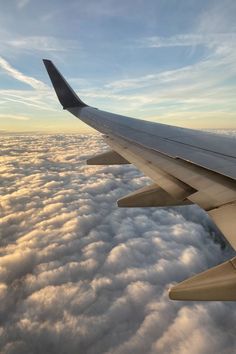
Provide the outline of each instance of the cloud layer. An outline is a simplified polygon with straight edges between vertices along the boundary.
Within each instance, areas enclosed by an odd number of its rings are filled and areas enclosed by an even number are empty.
[[[2,136],[0,189],[2,194],[0,209],[1,216],[0,233],[0,353],[89,353],[120,353],[232,353],[236,343],[234,328],[236,312],[234,303],[195,303],[173,302],[168,299],[168,289],[172,284],[231,257],[231,250],[224,246],[217,231],[204,213],[196,207],[156,209],[117,209],[116,200],[127,193],[149,182],[147,178],[142,176],[131,166],[94,167],[85,165],[85,160],[106,147],[97,135],[7,136]]]

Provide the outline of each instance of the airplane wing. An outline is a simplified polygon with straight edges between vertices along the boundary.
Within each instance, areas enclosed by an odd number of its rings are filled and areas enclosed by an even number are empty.
[[[236,250],[236,139],[206,132],[170,126],[163,124],[149,122],[106,112],[86,105],[76,94],[50,60],[43,60],[48,73],[62,107],[103,134],[104,139],[110,147],[109,151],[88,160],[87,164],[99,164],[103,165],[116,164],[132,164],[153,180],[152,184],[124,197],[118,201],[118,207],[155,207],[196,204],[205,210],[225,236],[232,247]],[[236,301],[236,257],[230,260],[184,281],[171,288],[169,293],[170,299],[181,300],[213,300]]]

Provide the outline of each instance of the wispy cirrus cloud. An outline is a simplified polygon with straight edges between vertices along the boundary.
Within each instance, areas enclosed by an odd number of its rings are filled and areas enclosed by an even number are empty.
[[[29,117],[21,115],[15,114],[16,115],[12,114],[2,114],[1,112],[0,116],[0,120],[2,118],[6,119],[21,120],[29,120],[32,118],[30,117]]]
[[[111,89],[117,92],[119,91],[133,89],[139,89],[154,85],[157,87],[160,85],[168,85],[171,91],[176,82],[181,88],[181,85],[187,89],[189,89],[188,84],[195,85],[204,85],[211,86],[226,80],[227,78],[231,78],[236,72],[235,64],[236,52],[234,48],[233,43],[236,43],[236,33],[234,38],[232,37],[232,46],[231,46],[225,42],[225,43],[216,47],[212,52],[205,56],[195,63],[183,66],[176,69],[163,70],[155,73],[155,72],[142,76],[117,80],[105,85],[106,88]],[[179,42],[179,45],[194,45],[189,38],[187,41]],[[163,45],[170,46],[175,42],[173,38],[169,40],[169,44],[163,42]],[[150,44],[157,48],[162,45],[162,43]],[[174,45],[178,45],[176,41]]]
[[[33,52],[35,51],[46,52],[62,52],[64,51],[78,49],[79,47],[78,41],[69,39],[67,40],[50,36],[14,36],[14,38],[9,38],[2,42],[7,46],[20,50],[24,51],[25,50]]]
[[[23,9],[25,6],[29,4],[30,0],[16,0],[16,4],[19,9]]]
[[[9,107],[9,104],[14,105],[20,109],[24,106],[39,111],[58,112],[58,109],[55,108],[55,104],[57,104],[56,98],[51,94],[51,90],[49,88],[44,90],[39,91],[34,89],[28,90],[0,90],[0,103],[2,106],[4,105]]]
[[[28,76],[21,72],[17,69],[13,67],[10,63],[5,60],[4,58],[0,57],[0,68],[7,74],[11,77],[28,85],[37,90],[42,90],[47,89],[47,86],[41,81],[34,78],[30,76]]]
[[[144,47],[155,48],[175,47],[179,46],[183,47],[187,46],[191,46],[204,45],[210,47],[210,48],[216,46],[221,45],[225,43],[232,43],[230,44],[236,43],[236,31],[231,33],[195,33],[181,34],[169,37],[164,37],[154,36],[145,38],[140,41],[140,45]]]
[[[215,54],[198,63],[172,70],[168,70],[137,77],[117,80],[103,86],[104,94],[113,95],[120,95],[124,98],[127,94],[127,99],[131,99],[134,94],[137,98],[137,92],[142,96],[148,98],[154,102],[152,103],[160,103],[160,100],[166,98],[172,99],[175,97],[184,100],[194,98],[196,99],[198,94],[204,94],[205,101],[207,98],[204,91],[208,89],[208,95],[217,91],[226,90],[229,99],[231,97],[230,90],[234,88],[221,86],[220,88],[219,84],[232,77],[236,72],[234,64],[234,55],[227,55],[230,53],[226,53],[220,57],[221,56]],[[97,90],[98,95],[101,94],[101,90]],[[215,74],[218,69],[217,75]]]
[[[104,92],[116,96],[129,97],[129,107],[133,106],[132,101],[132,97],[140,95],[143,99],[135,101],[138,107],[145,106],[151,108],[150,104],[155,105],[156,115],[168,119],[175,114],[176,118],[180,117],[182,111],[188,112],[190,117],[199,117],[203,116],[207,119],[211,116],[210,123],[214,118],[214,113],[218,118],[221,113],[221,115],[231,117],[233,122],[233,112],[235,108],[234,95],[235,97],[235,86],[232,80],[236,74],[236,69],[235,65],[236,55],[235,47],[236,41],[236,33],[226,33],[210,35],[196,34],[182,35],[165,38],[158,37],[148,38],[143,45],[147,47],[151,47],[158,50],[163,47],[180,46],[192,46],[200,44],[211,47],[210,51],[196,62],[173,69],[163,70],[138,77],[126,78],[109,83],[104,85]],[[228,79],[232,81],[231,85],[227,84]],[[187,114],[183,114],[182,118],[186,118]]]

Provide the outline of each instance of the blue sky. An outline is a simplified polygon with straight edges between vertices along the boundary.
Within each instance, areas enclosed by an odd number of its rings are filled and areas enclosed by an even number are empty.
[[[1,9],[0,18],[0,130],[7,131],[76,132],[90,131],[85,125],[61,110],[42,64],[41,58],[51,58],[86,103],[103,109],[130,116],[170,124],[202,129],[236,129],[236,48],[236,4],[234,0],[219,1],[175,0],[125,1],[105,0],[97,1],[27,0],[13,0],[8,2],[0,0]]]

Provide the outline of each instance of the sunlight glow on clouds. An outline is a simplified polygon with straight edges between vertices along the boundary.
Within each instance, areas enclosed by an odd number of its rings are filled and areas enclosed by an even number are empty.
[[[93,135],[50,135],[8,136],[1,136],[2,146],[0,160],[1,171],[0,272],[0,350],[2,354],[55,353],[87,354],[102,353],[122,354],[133,353],[197,353],[232,353],[236,343],[234,328],[236,313],[234,303],[195,303],[173,302],[168,299],[167,291],[170,285],[229,258],[232,251],[228,248],[223,248],[217,231],[203,211],[196,207],[132,209],[118,209],[115,200],[131,191],[149,183],[148,178],[141,176],[133,166],[115,166],[95,167],[85,165],[85,160],[106,148],[100,137]]]

